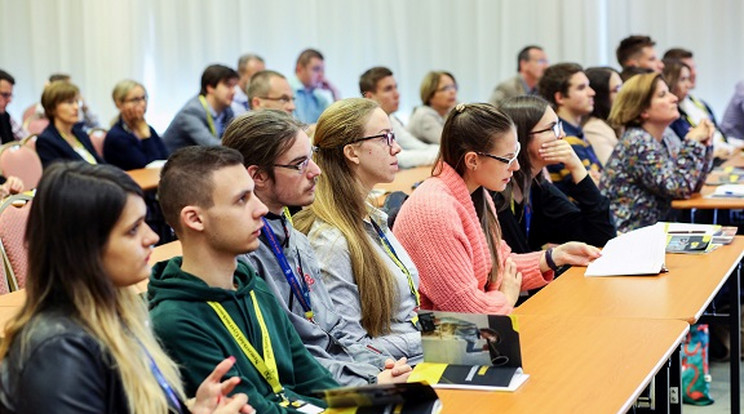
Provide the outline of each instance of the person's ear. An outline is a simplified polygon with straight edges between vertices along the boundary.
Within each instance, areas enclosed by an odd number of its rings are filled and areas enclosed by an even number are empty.
[[[247,167],[247,171],[253,180],[257,188],[264,188],[267,184],[270,179],[268,172],[261,169],[256,165],[252,165]]]
[[[369,91],[367,91],[363,93],[363,97],[369,99],[374,99],[373,96],[373,94]]]
[[[207,95],[210,95],[214,93],[215,89],[216,88],[210,85],[207,85],[206,87],[206,91]]]
[[[204,231],[204,227],[202,213],[201,209],[199,207],[190,205],[182,208],[180,212],[180,219],[181,223],[184,228],[188,228],[194,231],[200,232]]]
[[[465,166],[467,170],[475,171],[477,169],[478,165],[479,158],[477,154],[472,151],[470,151],[465,154],[464,159]]]
[[[256,97],[253,97],[251,100],[250,104],[250,108],[254,110],[259,108],[261,107],[260,103],[261,104],[260,98]]]
[[[563,100],[564,102],[565,97],[562,92],[558,91],[554,93],[554,99],[557,105],[563,105]]]
[[[348,161],[359,166],[360,162],[360,148],[350,144],[344,145],[343,151],[344,155]]]

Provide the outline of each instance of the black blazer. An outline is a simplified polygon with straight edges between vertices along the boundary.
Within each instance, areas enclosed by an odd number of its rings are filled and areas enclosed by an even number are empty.
[[[85,161],[63,138],[52,122],[51,122],[38,137],[36,144],[36,150],[42,162],[44,168],[48,167],[52,162],[60,160],[77,161]],[[75,136],[89,152],[93,155],[98,163],[106,163],[99,156],[95,150],[89,137],[77,124],[72,131]]]

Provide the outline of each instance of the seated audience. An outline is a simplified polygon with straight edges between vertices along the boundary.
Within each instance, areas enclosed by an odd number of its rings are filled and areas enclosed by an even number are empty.
[[[362,344],[339,328],[341,317],[337,312],[320,273],[318,261],[307,237],[294,228],[286,206],[307,206],[313,203],[317,179],[321,172],[318,166],[312,161],[313,147],[301,124],[288,114],[273,110],[264,110],[237,119],[228,127],[222,145],[239,150],[244,155],[244,163],[255,184],[254,193],[268,208],[269,212],[264,216],[259,248],[242,258],[253,265],[259,275],[270,287],[300,336],[306,348],[342,385],[362,385],[379,382],[405,382],[410,371],[403,358],[398,363]]]
[[[573,63],[562,63],[549,66],[539,84],[540,95],[550,103],[559,117],[566,135],[565,139],[573,148],[594,181],[598,184],[602,169],[602,165],[596,155],[590,143],[586,140],[581,124],[583,119],[593,112],[595,92],[589,84],[589,80],[580,65]],[[551,179],[562,192],[568,193],[572,180],[571,172],[562,162],[548,167]]]
[[[723,116],[720,127],[723,132],[729,137],[733,137],[743,141],[744,137],[744,81],[740,81],[735,86],[734,93],[729,102]]]
[[[325,66],[323,54],[314,49],[304,49],[298,57],[295,69],[295,77],[289,81],[294,92],[295,106],[294,114],[297,119],[306,124],[315,124],[322,113],[333,101],[340,99],[340,95],[337,89],[325,77]]]
[[[124,80],[117,83],[112,93],[113,100],[120,113],[108,133],[104,141],[103,152],[105,161],[125,170],[143,168],[153,161],[166,159],[168,154],[164,144],[156,132],[145,120],[145,114],[147,110],[148,96],[143,85],[133,80]]]
[[[426,309],[460,312],[506,314],[511,312],[521,291],[543,286],[553,279],[554,271],[564,264],[585,265],[599,255],[599,250],[583,243],[571,242],[546,251],[515,255],[503,240],[494,205],[488,191],[503,191],[514,171],[519,169],[517,158],[520,152],[520,146],[512,120],[490,104],[458,104],[448,117],[443,130],[439,160],[434,168],[434,175],[423,182],[403,205],[395,222],[394,231],[404,248],[409,252],[421,275],[421,306]]]
[[[445,118],[457,102],[457,93],[458,87],[455,78],[451,73],[442,71],[433,71],[426,74],[421,84],[420,93],[422,105],[415,108],[409,120],[407,128],[414,136],[425,142],[439,144]]]
[[[363,97],[374,100],[388,114],[396,140],[401,147],[401,151],[397,155],[398,161],[401,168],[407,168],[433,164],[439,149],[438,145],[425,143],[414,136],[406,130],[402,122],[393,114],[398,110],[400,96],[395,78],[390,70],[384,67],[374,67],[361,74],[359,82],[360,91]]]
[[[256,54],[243,54],[238,61],[237,72],[239,76],[231,106],[235,116],[239,115],[250,110],[250,101],[248,97],[248,88],[252,76],[256,73],[266,69],[264,59]]]
[[[25,302],[17,315],[4,328],[4,339],[0,348],[0,407],[2,412],[15,413],[205,413],[252,412],[243,393],[227,397],[238,383],[238,378],[222,379],[234,362],[223,357],[207,370],[191,393],[184,393],[176,364],[164,353],[149,326],[146,305],[131,287],[149,276],[148,258],[158,237],[144,222],[146,211],[141,188],[126,174],[115,167],[75,162],[56,164],[45,170],[31,208],[26,237],[29,260]],[[196,395],[196,400],[185,401],[185,395]]]
[[[230,107],[233,98],[235,86],[239,77],[233,69],[223,65],[211,65],[206,68],[201,77],[201,88],[199,94],[188,101],[175,116],[163,135],[163,140],[169,152],[173,152],[178,149],[186,146],[195,145],[217,146],[227,125],[232,119],[234,115]]]
[[[595,91],[594,102],[594,108],[588,118],[584,120],[582,127],[585,136],[601,164],[605,164],[618,141],[618,133],[606,122],[614,100],[623,83],[618,72],[609,67],[594,67],[586,69],[585,73],[590,83],[590,87]]]
[[[600,186],[602,193],[610,199],[618,230],[625,232],[661,221],[675,221],[675,214],[671,207],[671,200],[687,198],[703,185],[713,153],[710,143],[714,128],[711,122],[706,120],[689,130],[679,148],[670,148],[664,138],[667,127],[678,118],[677,97],[671,92],[660,74],[653,73],[634,76],[624,84],[613,105],[609,119],[612,125],[625,127],[625,131],[608,162]]]
[[[227,373],[241,378],[234,390],[246,393],[257,413],[297,412],[293,410],[314,409],[324,404],[320,400],[310,397],[310,392],[339,386],[329,373],[310,355],[271,290],[249,264],[236,260],[238,256],[257,249],[266,207],[254,194],[254,183],[243,164],[243,158],[236,150],[222,147],[193,146],[178,151],[171,156],[162,171],[159,189],[159,197],[164,215],[177,234],[183,249],[183,256],[156,265],[151,276],[148,292],[151,316],[155,331],[169,353],[179,364],[186,392],[191,393],[197,389],[201,377],[208,374],[214,364],[228,357],[235,359],[235,365]]]
[[[13,91],[15,80],[10,74],[0,69],[0,139],[2,144],[4,144],[25,138],[29,134],[26,130],[12,118],[7,111],[7,107],[13,99]]]
[[[494,194],[503,239],[516,254],[539,250],[547,243],[561,243],[571,241],[581,241],[596,246],[603,246],[610,239],[616,236],[614,221],[610,212],[609,200],[601,194],[583,164],[564,137],[561,123],[554,111],[544,99],[534,96],[522,96],[508,99],[502,103],[500,110],[510,117],[515,124],[521,150],[518,156],[520,169],[514,172],[513,179],[504,192]],[[541,174],[544,167],[561,162],[571,173],[571,183],[567,186],[568,192],[564,194]]]
[[[542,77],[545,70],[549,65],[547,56],[541,47],[533,45],[529,45],[522,49],[518,55],[518,74],[496,86],[489,100],[490,103],[498,107],[501,102],[508,98],[528,94],[538,94],[537,87],[539,81]]]
[[[96,164],[104,162],[97,154],[88,135],[84,132],[79,124],[79,89],[74,84],[64,81],[53,81],[45,88],[41,98],[46,117],[51,121],[37,139],[36,150],[45,169],[53,162],[59,160],[81,160],[92,164]]]
[[[396,358],[406,357],[414,365],[422,360],[422,347],[416,312],[419,306],[418,287],[418,271],[406,252],[387,226],[387,215],[365,201],[376,184],[392,182],[398,169],[396,155],[400,151],[387,114],[373,101],[360,98],[348,98],[332,104],[320,117],[314,137],[314,144],[318,147],[314,160],[323,172],[318,178],[315,202],[297,214],[294,219],[296,228],[307,235],[318,259],[322,279],[341,318],[338,330],[345,332],[353,340]]]
[[[726,138],[719,128],[712,110],[706,102],[691,95],[690,91],[695,87],[696,68],[692,53],[683,49],[671,49],[664,56],[677,56],[664,59],[665,65],[663,75],[671,90],[679,100],[678,107],[681,116],[670,126],[681,140],[689,130],[703,120],[709,120],[715,128],[713,138],[714,156],[722,161],[731,157],[741,147],[728,142]]]
[[[632,76],[639,73],[639,69],[644,71],[647,70],[657,73],[661,73],[664,68],[664,63],[658,58],[654,47],[656,43],[649,36],[641,35],[632,35],[623,39],[618,46],[616,50],[616,56],[618,62],[622,68],[621,77],[624,83]]]
[[[247,90],[250,107],[251,110],[269,109],[276,109],[292,114],[296,107],[295,106],[293,91],[286,78],[278,72],[270,70],[264,70],[254,74],[250,82]]]

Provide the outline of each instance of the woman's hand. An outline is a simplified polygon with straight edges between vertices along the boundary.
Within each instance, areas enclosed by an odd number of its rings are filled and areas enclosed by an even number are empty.
[[[701,143],[707,146],[711,144],[713,135],[715,131],[715,127],[711,121],[707,119],[703,119],[696,127],[690,129],[685,137],[686,140],[693,140]]]
[[[9,176],[4,184],[0,185],[0,198],[4,198],[10,195],[17,194],[23,191],[24,185],[21,179],[17,177],[13,176]]]
[[[544,161],[550,165],[554,164],[563,163],[570,172],[572,176],[574,183],[578,183],[585,178],[587,174],[587,170],[576,153],[568,142],[562,139],[558,139],[553,141],[543,143],[539,151],[540,155]]]
[[[378,384],[395,383],[402,383],[406,382],[412,371],[412,368],[407,363],[407,359],[403,357],[398,360],[388,359],[385,362],[384,370],[377,376]]]
[[[557,266],[570,265],[586,266],[591,262],[601,256],[601,253],[599,249],[584,243],[578,242],[567,242],[554,248],[552,252],[552,258]]]
[[[211,413],[216,414],[239,413],[247,414],[256,412],[253,408],[247,404],[248,397],[243,393],[236,394],[231,397],[226,396],[240,383],[240,377],[233,377],[221,382],[222,377],[231,369],[235,362],[235,357],[229,357],[216,366],[213,372],[202,382],[197,391],[195,399],[191,400],[193,406],[189,409],[195,414],[206,414]]]
[[[142,105],[126,105],[121,108],[121,117],[124,122],[134,133],[139,139],[150,138],[150,129],[144,117],[145,109]]]
[[[499,289],[506,297],[508,303],[512,306],[516,303],[521,290],[522,280],[522,274],[517,271],[516,265],[512,259],[508,258],[507,257],[503,271],[503,277],[501,285]]]

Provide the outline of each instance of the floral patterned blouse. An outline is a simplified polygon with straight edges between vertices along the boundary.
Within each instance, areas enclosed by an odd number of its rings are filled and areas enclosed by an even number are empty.
[[[705,180],[712,159],[713,151],[704,145],[693,140],[685,140],[676,148],[671,148],[664,139],[661,143],[642,128],[635,127],[627,129],[613,151],[606,165],[600,184],[601,191],[610,201],[610,207],[615,216],[618,231],[625,232],[670,218],[672,200],[687,198],[701,187]]]

